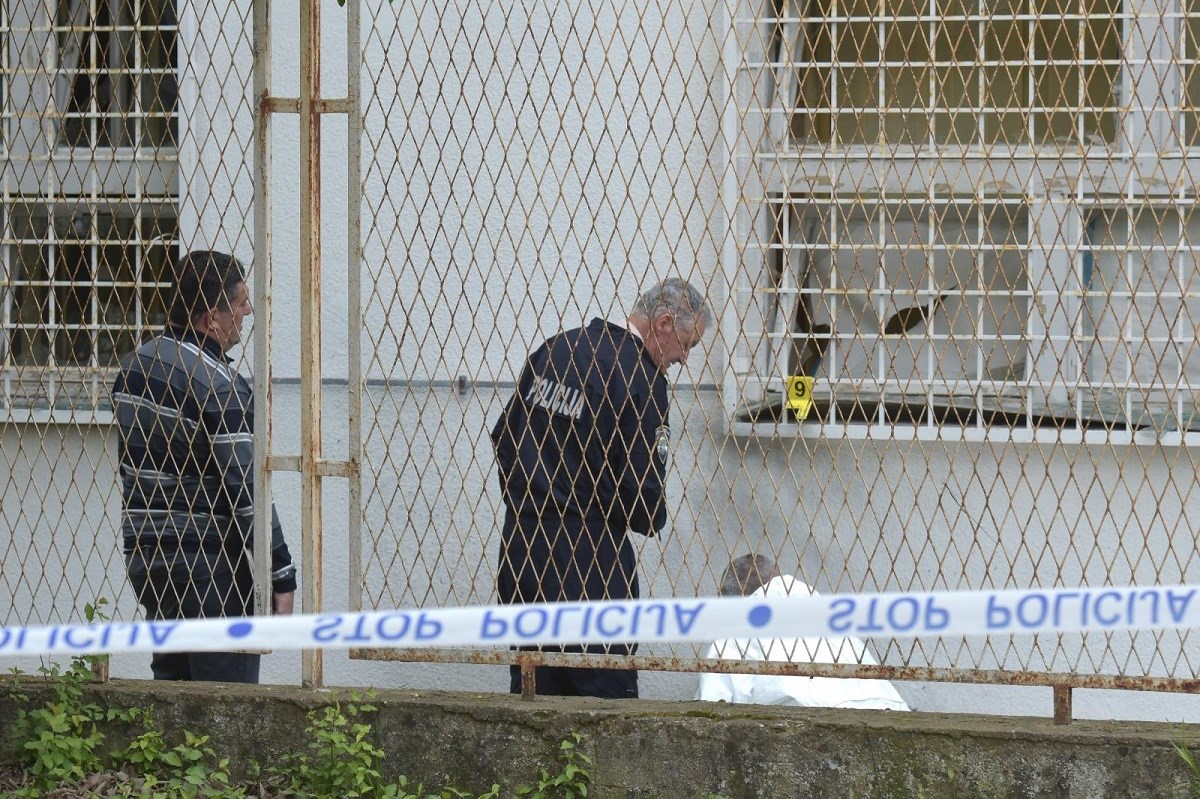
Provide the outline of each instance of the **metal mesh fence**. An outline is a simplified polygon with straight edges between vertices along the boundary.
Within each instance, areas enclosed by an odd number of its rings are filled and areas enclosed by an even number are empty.
[[[505,501],[489,434],[515,394],[538,438],[585,445],[564,373],[541,372],[569,393],[521,393],[527,358],[550,336],[603,319],[628,329],[637,296],[664,278],[681,277],[701,290],[715,316],[687,363],[667,370],[669,410],[650,436],[596,433],[619,451],[642,445],[652,459],[630,479],[636,489],[661,472],[666,523],[652,538],[628,532],[603,488],[585,491],[573,529],[527,479],[507,502],[541,507],[539,535],[586,567],[580,534],[627,538],[638,563],[642,596],[714,595],[732,558],[757,551],[822,593],[1196,582],[1197,315],[1197,8],[1167,2],[823,0],[745,2],[351,3],[347,12],[325,3],[324,64],[347,69],[351,95],[313,113],[348,113],[349,214],[326,202],[322,225],[349,226],[350,280],[327,249],[321,304],[346,310],[348,339],[334,325],[292,347],[289,331],[260,317],[274,353],[326,354],[327,399],[347,380],[349,420],[325,414],[324,433],[349,443],[342,471],[279,450],[262,428],[257,439],[265,470],[350,475],[348,532],[288,529],[292,548],[313,559],[349,556],[349,596],[324,593],[323,607],[375,608],[493,603],[502,592]],[[313,108],[268,85],[270,98],[252,96],[253,18],[249,2],[190,6],[182,21],[170,0],[9,0],[2,22],[4,187],[0,309],[3,382],[0,584],[12,603],[6,622],[63,619],[97,595],[132,613],[116,536],[121,507],[108,395],[116,359],[164,323],[170,260],[197,245],[264,259],[281,310],[301,288],[285,238],[310,231],[255,207],[301,159],[289,127],[267,136],[273,166],[251,187],[255,116]],[[1168,685],[1191,676],[1200,653],[1192,633],[1154,633],[867,641],[891,673],[984,681],[1067,673],[1081,684]],[[703,668],[704,646],[659,646],[639,651],[641,667]],[[356,658],[513,661],[512,652],[359,651]],[[559,470],[571,487],[619,481],[617,457]],[[320,480],[274,491],[287,520]],[[260,388],[294,366],[257,348]],[[572,380],[607,379],[607,367],[588,363]],[[610,330],[604,346],[640,347]]]
[[[1194,340],[1189,12],[1159,5],[773,2],[708,6],[663,2],[546,7],[379,8],[366,24],[365,173],[367,296],[368,410],[364,417],[363,606],[493,601],[504,510],[487,435],[515,388],[526,356],[547,337],[597,316],[622,323],[640,289],[675,274],[700,285],[718,312],[717,331],[673,381],[666,531],[635,543],[648,595],[713,594],[731,557],[761,551],[823,592],[1188,581],[1193,557]],[[873,642],[885,664],[949,669],[1179,677],[1191,673],[1195,642],[1174,634]],[[704,648],[656,647],[648,655],[680,665]]]
[[[0,570],[5,624],[48,623],[82,618],[85,606],[99,604],[101,614],[131,617],[138,609],[126,578],[122,546],[121,468],[112,393],[119,360],[162,332],[173,293],[172,263],[188,249],[210,246],[238,254],[250,264],[251,43],[250,8],[180,5],[171,0],[6,0],[0,7],[0,146],[4,150],[0,217],[0,507]],[[154,468],[146,462],[125,462],[126,471]]]

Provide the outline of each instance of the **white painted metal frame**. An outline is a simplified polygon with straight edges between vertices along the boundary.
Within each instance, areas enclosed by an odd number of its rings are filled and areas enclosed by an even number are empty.
[[[176,248],[176,239],[145,235],[144,223],[156,209],[173,209],[178,203],[178,160],[175,146],[143,147],[143,127],[152,116],[178,125],[178,106],[162,114],[143,108],[141,93],[135,90],[116,113],[99,109],[94,92],[86,111],[70,115],[62,105],[71,78],[83,74],[130,78],[135,86],[178,67],[149,64],[145,33],[178,34],[178,24],[152,24],[141,17],[142,4],[133,9],[134,17],[94,26],[102,0],[71,0],[67,26],[58,23],[59,0],[30,0],[5,4],[2,37],[0,120],[5,145],[0,202],[4,206],[0,245],[0,415],[14,422],[87,423],[108,421],[107,396],[111,371],[101,341],[124,334],[137,340],[158,321],[146,318],[142,290],[168,285],[150,274],[146,254],[152,247]],[[101,278],[99,268],[110,245],[132,246],[135,272],[133,282]],[[9,332],[21,330],[44,335],[49,344],[42,363],[17,362],[9,348]],[[55,336],[68,328],[88,337],[88,362],[59,363],[54,351]],[[54,273],[59,246],[82,247],[90,275],[64,280]],[[92,33],[84,63],[59,63],[59,37],[78,28]],[[47,234],[19,233],[12,227],[14,205],[46,212]],[[101,292],[129,291],[134,323],[107,318],[101,303]],[[101,212],[123,216],[132,223],[132,239],[104,238],[95,221]],[[43,249],[48,274],[42,280],[22,274],[17,261],[21,247]],[[56,289],[83,291],[88,296],[79,321],[65,318],[59,306]],[[108,70],[98,65],[100,36],[116,38],[132,49],[133,67],[116,60],[122,49],[110,45]],[[76,208],[88,227],[69,236],[60,235],[53,218],[65,208]],[[63,126],[69,117],[84,121],[91,146],[76,148],[62,140]],[[43,306],[44,319],[22,322],[15,306],[18,287]],[[132,121],[132,139],[100,148],[100,124],[127,125]]]
[[[301,478],[300,582],[298,612],[319,613],[323,607],[323,482],[326,477],[349,478],[350,606],[361,607],[361,483],[359,468],[362,443],[361,286],[361,9],[359,0],[347,1],[348,88],[346,98],[321,97],[320,0],[302,0],[300,7],[300,98],[273,97],[270,82],[272,56],[269,0],[254,0],[255,163],[254,228],[255,255],[254,290],[258,318],[255,327],[255,530],[270,530],[272,515],[271,474],[275,471],[299,471]],[[301,339],[299,456],[274,453],[272,422],[272,275],[271,194],[272,169],[270,116],[275,113],[300,114],[300,305]],[[347,167],[348,262],[347,269],[348,307],[349,456],[346,461],[327,460],[322,451],[321,205],[321,116],[346,113],[349,145]],[[256,611],[269,613],[270,567],[267,547],[256,548]],[[322,650],[305,650],[302,656],[302,684],[313,688],[324,684]]]
[[[1096,209],[1162,207],[1184,215],[1195,209],[1198,162],[1184,155],[1172,112],[1180,108],[1182,73],[1172,55],[1180,46],[1180,14],[1172,0],[1127,0],[1119,19],[1124,27],[1117,96],[1111,106],[1088,105],[1085,69],[1114,66],[1086,48],[1087,14],[1053,17],[1079,23],[1073,60],[1066,64],[1037,51],[1039,15],[978,11],[958,20],[975,24],[980,50],[973,104],[988,99],[987,69],[997,70],[984,27],[999,21],[1025,26],[1024,88],[1015,90],[1027,113],[1026,140],[1002,146],[984,142],[985,120],[1005,109],[998,106],[973,107],[980,141],[959,146],[938,142],[936,117],[960,111],[939,95],[942,73],[955,62],[938,62],[934,53],[938,27],[950,19],[931,1],[917,17],[858,14],[841,6],[828,16],[811,17],[793,2],[788,18],[774,19],[767,1],[733,18],[738,53],[726,53],[727,77],[737,108],[726,110],[726,124],[741,123],[740,131],[725,136],[740,145],[731,155],[738,183],[725,189],[726,202],[733,198],[740,258],[725,258],[727,274],[739,297],[735,317],[726,319],[744,340],[734,342],[724,394],[734,433],[932,440],[1068,441],[1200,445],[1200,434],[1173,429],[1105,430],[1039,428],[1030,419],[1045,407],[1068,408],[1082,418],[1089,395],[1109,390],[1119,397],[1125,419],[1139,414],[1136,392],[1150,388],[1133,379],[1117,385],[1074,354],[1085,342],[1082,306],[1100,293],[1083,283],[1085,258],[1093,258],[1087,227]],[[984,346],[1010,338],[997,331],[989,337],[978,323],[967,341],[935,318],[923,334],[912,378],[897,379],[882,345],[866,371],[847,376],[836,336],[830,342],[822,388],[835,394],[895,391],[912,381],[931,399],[935,390],[965,391],[977,399],[1021,391],[1028,420],[1018,427],[937,423],[892,423],[883,418],[861,423],[737,422],[737,409],[781,389],[791,342],[790,311],[803,293],[822,296],[835,320],[847,286],[839,283],[835,251],[862,247],[882,258],[908,246],[889,240],[888,207],[926,206],[921,258],[951,257],[953,248],[937,236],[936,209],[962,205],[964,196],[976,198],[977,253],[1008,248],[1009,244],[986,245],[986,209],[1015,202],[1025,209],[1028,229],[1018,252],[1028,263],[1028,283],[1022,290],[962,292],[980,317],[988,303],[1009,302],[1024,306],[1026,323],[1019,342],[1028,348],[1025,374],[985,380]],[[839,135],[838,114],[883,121],[888,113],[886,70],[915,65],[930,71],[925,113],[932,118],[924,142],[873,144]],[[803,110],[803,97],[793,106],[794,82],[775,92],[774,75],[792,76],[805,69],[826,70],[828,107],[809,114],[829,113],[828,140],[792,142],[786,131],[791,115]],[[789,46],[775,59],[763,49],[768,29],[778,22],[789,36],[805,36],[805,25],[825,24],[832,59],[820,60]],[[888,60],[885,49],[888,24],[927,24],[929,62]],[[929,270],[915,293],[900,299],[881,266],[871,300],[881,321],[892,303],[921,302],[943,290]],[[1138,271],[1133,261],[1157,249],[1170,251],[1182,269],[1195,260],[1194,243],[1180,241],[1139,242],[1118,244],[1130,275]],[[861,31],[874,22],[879,59],[838,60],[839,38],[849,24]],[[830,207],[826,246],[804,240],[802,216],[774,206],[801,202]],[[798,284],[793,252],[810,255],[822,248],[831,262],[829,284],[808,290]],[[943,375],[938,354],[953,343],[975,350],[976,377],[955,381]],[[874,105],[853,104],[839,69],[855,66],[878,71]],[[1041,103],[1034,70],[1056,67],[1076,81],[1061,105]],[[1039,144],[1051,111],[1080,111],[1070,147]],[[855,237],[838,212],[847,202],[873,205],[879,218],[872,238]],[[1191,413],[1182,396],[1200,394],[1199,372],[1172,383],[1176,419]],[[1117,115],[1116,139],[1105,143],[1084,121],[1101,113]],[[783,248],[788,265],[778,285],[764,284],[771,249]],[[1183,351],[1195,344],[1195,331],[1177,324],[1173,342]],[[1127,292],[1107,287],[1104,300],[1131,303],[1139,299],[1130,282]],[[1129,342],[1159,343],[1130,321],[1123,332]],[[770,320],[758,308],[761,294],[775,294],[777,311]],[[781,219],[782,243],[765,228]],[[859,330],[857,335],[883,343],[881,333]]]

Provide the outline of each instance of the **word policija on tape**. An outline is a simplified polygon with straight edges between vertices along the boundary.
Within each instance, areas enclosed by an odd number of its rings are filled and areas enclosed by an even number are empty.
[[[369,647],[432,647],[597,644],[625,642],[704,642],[724,638],[790,638],[859,635],[892,637],[996,635],[1200,627],[1197,586],[1151,587],[1121,587],[774,597],[701,598],[506,605],[243,618],[0,627],[0,656],[76,655],[140,651],[220,651],[253,648],[286,649]]]

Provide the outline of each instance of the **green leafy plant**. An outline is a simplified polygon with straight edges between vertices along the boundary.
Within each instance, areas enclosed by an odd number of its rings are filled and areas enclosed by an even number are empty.
[[[414,788],[406,776],[401,776],[395,785],[386,786],[388,799],[500,799],[500,786],[494,784],[488,792],[475,797],[469,793],[450,786],[444,787],[436,793],[427,793],[424,789],[422,784],[417,784]],[[408,791],[412,787],[412,792]]]
[[[590,769],[593,760],[579,748],[583,737],[578,733],[571,733],[570,737],[561,742],[557,758],[561,764],[561,770],[556,774],[552,774],[544,768],[537,783],[531,786],[523,786],[517,789],[516,796],[528,799],[579,799],[587,796],[590,783]]]
[[[151,775],[162,766],[164,753],[168,750],[161,730],[154,723],[153,707],[148,707],[142,711],[143,732],[131,741],[124,751],[118,754],[118,759],[128,766],[133,773],[142,776]]]
[[[126,751],[130,766],[146,769],[138,779],[122,784],[116,795],[122,797],[145,799],[198,799],[244,799],[248,795],[245,787],[231,783],[227,759],[218,759],[208,743],[208,736],[198,736],[186,731],[184,742],[168,750],[158,730],[148,730]]]
[[[213,749],[208,745],[209,735],[199,736],[184,731],[184,742],[162,753],[161,760],[164,765],[163,783],[168,797],[205,797],[211,799],[240,799],[246,796],[245,788],[231,784],[228,758],[217,759]]]
[[[375,706],[364,701],[362,696],[354,695],[349,703],[336,705],[309,712],[306,730],[307,743],[304,750],[286,756],[280,765],[267,769],[270,781],[298,799],[315,799],[332,796],[371,799],[471,799],[475,795],[448,785],[436,791],[427,791],[422,783],[413,784],[405,775],[392,784],[383,780],[380,769],[384,753],[372,740],[372,728],[363,717],[378,710]],[[495,784],[477,799],[500,799],[500,786]]]
[[[102,609],[110,603],[106,597],[100,597],[93,603],[86,603],[84,606],[84,614],[85,620],[89,623],[94,623],[98,621],[108,621],[111,617]]]
[[[267,770],[266,785],[260,781],[261,770],[252,767],[254,787],[231,781],[228,759],[218,759],[207,737],[183,731],[184,742],[169,747],[150,707],[142,710],[105,708],[85,699],[84,686],[93,680],[85,658],[76,658],[65,672],[55,665],[42,669],[51,698],[40,708],[19,710],[14,729],[22,754],[26,780],[5,799],[35,799],[60,788],[79,787],[98,781],[109,786],[107,795],[129,799],[244,799],[270,789],[298,799],[324,799],[328,797],[374,799],[501,799],[501,787],[497,783],[480,795],[448,785],[432,792],[402,776],[395,782],[384,782],[379,768],[385,754],[373,741],[373,730],[365,717],[377,708],[354,695],[350,702],[309,712],[304,749],[285,756],[279,765]],[[575,733],[561,743],[556,757],[561,765],[556,773],[543,769],[537,782],[503,795],[529,799],[581,799],[589,793],[591,758],[580,749],[582,737]],[[98,725],[104,720],[139,721],[143,730],[127,746],[110,754],[104,750],[104,736]],[[28,706],[29,697],[15,688],[11,695]]]
[[[1189,796],[1194,797],[1200,797],[1200,765],[1191,751],[1183,744],[1179,742],[1173,742],[1173,747],[1177,753],[1184,762],[1189,772],[1187,787]]]
[[[80,780],[86,775],[102,769],[103,763],[103,735],[96,725],[103,720],[131,720],[136,717],[137,710],[106,709],[84,699],[84,686],[93,679],[89,664],[83,658],[75,658],[64,672],[56,663],[39,669],[46,679],[51,697],[43,707],[18,710],[13,729],[18,741],[22,741],[20,752],[24,766],[31,779],[30,795],[39,795],[63,782]],[[29,698],[17,692],[16,697],[27,705]]]
[[[99,597],[92,603],[85,604],[83,611],[85,619],[89,624],[98,622],[109,621],[110,617],[103,608],[110,603],[106,597]],[[84,658],[96,680],[107,681],[109,677],[109,656],[105,654],[88,656]]]
[[[227,759],[217,759],[206,737],[184,732],[184,743],[168,748],[150,710],[106,708],[85,699],[85,686],[94,680],[87,658],[75,658],[65,671],[55,664],[41,668],[50,696],[42,707],[19,709],[13,727],[28,780],[14,795],[19,799],[37,798],[59,787],[78,785],[90,776],[115,765],[125,765],[138,777],[118,786],[116,796],[163,799],[203,797],[207,799],[240,799],[246,796],[246,790],[231,783]],[[104,748],[105,738],[98,725],[103,721],[133,721],[141,718],[144,731],[125,748],[111,756]],[[19,702],[28,706],[30,698],[19,690],[12,693]]]
[[[308,743],[304,751],[287,755],[280,766],[271,770],[298,798],[335,796],[346,797],[384,797],[401,796],[399,786],[385,786],[379,768],[384,752],[371,741],[371,726],[362,719],[362,715],[376,711],[375,706],[359,701],[360,697],[352,697],[352,701],[345,705],[338,704],[310,712],[306,729]]]
[[[240,799],[247,796],[246,788],[232,785],[228,768],[228,759],[218,759],[208,743],[208,736],[197,736],[185,730],[183,743],[168,749],[160,728],[154,723],[152,710],[148,709],[142,715],[144,731],[118,755],[117,759],[140,778],[121,786],[118,795],[125,797],[148,797],[158,799],[204,797],[210,799]]]

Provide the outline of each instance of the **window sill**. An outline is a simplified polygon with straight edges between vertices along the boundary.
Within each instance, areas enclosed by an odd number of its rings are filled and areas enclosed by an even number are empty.
[[[83,427],[92,426],[109,426],[115,423],[111,409],[85,409],[69,410],[42,408],[25,408],[13,407],[8,409],[0,408],[0,425],[67,425]]]
[[[75,368],[47,369],[39,367],[10,367],[0,370],[0,423],[33,424],[109,425],[113,423],[110,393],[115,368]]]
[[[1113,414],[1079,413],[1069,408],[1029,409],[1021,399],[985,398],[977,404],[969,397],[928,397],[924,395],[874,395],[860,394],[854,399],[834,402],[830,396],[816,396],[805,420],[798,419],[795,411],[783,407],[782,395],[771,395],[771,401],[737,409],[729,423],[729,433],[739,437],[816,438],[963,442],[1060,443],[1127,445],[1200,446],[1200,417],[1193,416],[1186,430],[1172,424],[1164,415],[1132,422]]]
[[[945,160],[964,159],[995,159],[997,150],[1003,152],[1006,159],[1106,159],[1129,154],[1113,152],[1112,146],[1074,143],[1061,145],[1017,143],[991,146],[975,144],[920,145],[904,144],[864,144],[858,143],[833,145],[827,142],[793,141],[771,153],[759,153],[758,157],[768,159],[792,159],[827,158],[834,155],[850,158],[904,158]]]

